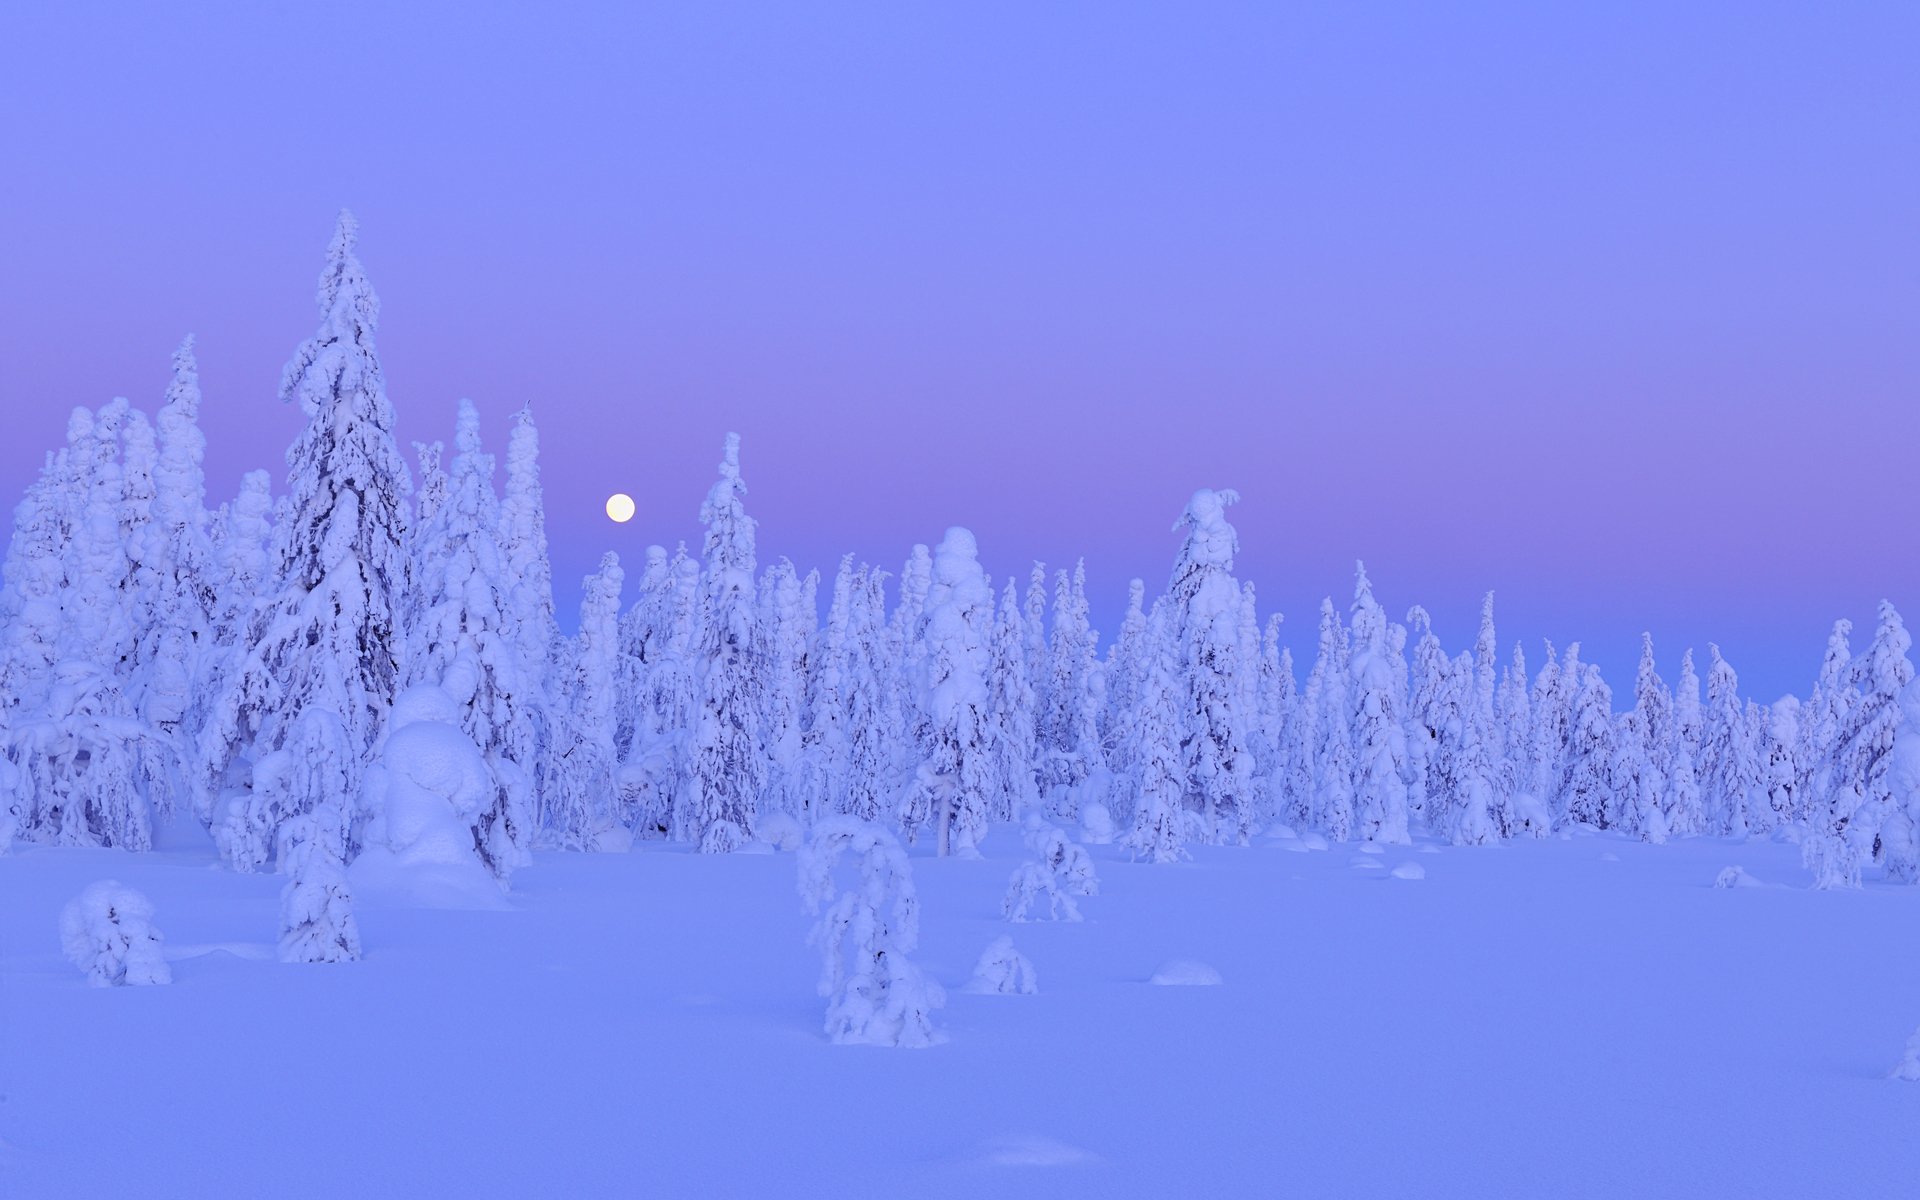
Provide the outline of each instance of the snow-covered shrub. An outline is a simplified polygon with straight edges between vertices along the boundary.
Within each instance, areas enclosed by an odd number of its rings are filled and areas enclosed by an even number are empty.
[[[1224,982],[1220,972],[1212,966],[1194,960],[1173,960],[1164,964],[1150,979],[1151,984],[1163,986],[1219,986]]]
[[[1812,833],[1802,843],[1802,864],[1813,873],[1813,888],[1824,890],[1858,888],[1861,884],[1861,856],[1842,834]]]
[[[1014,948],[1011,937],[1002,936],[990,943],[979,959],[967,988],[969,992],[995,994],[1033,994],[1037,992],[1037,977],[1031,962]]]
[[[699,843],[700,851],[707,854],[729,854],[739,849],[747,840],[740,828],[730,820],[716,819],[708,826]]]
[[[1081,837],[1086,844],[1103,845],[1113,842],[1115,834],[1114,823],[1107,805],[1089,802],[1081,807]]]
[[[1715,889],[1748,888],[1761,886],[1759,880],[1739,866],[1730,866],[1719,873],[1714,882]]]
[[[290,878],[281,895],[281,931],[278,950],[282,962],[334,962],[358,959],[361,953],[359,935],[341,852],[344,839],[336,810],[322,807],[285,825],[279,859]]]
[[[1916,1030],[1908,1041],[1903,1058],[1891,1074],[1893,1078],[1914,1082],[1920,1082],[1920,1030]]]
[[[61,916],[62,945],[68,958],[85,973],[88,983],[94,986],[170,984],[171,970],[164,956],[162,934],[152,925],[153,907],[144,895],[115,881],[107,880],[94,883],[66,905]]]
[[[1013,873],[1003,905],[1003,913],[1008,921],[1027,922],[1036,904],[1044,898],[1047,907],[1039,919],[1078,921],[1081,917],[1074,897],[1098,894],[1098,882],[1092,860],[1083,847],[1073,842],[1059,828],[1036,820],[1029,827],[1027,839],[1038,858],[1024,864]]]
[[[495,798],[495,780],[477,744],[457,726],[457,703],[441,689],[429,684],[407,689],[396,701],[378,763],[367,771],[363,803],[370,816],[363,835],[365,848],[352,864],[355,887],[397,888],[435,906],[495,907],[503,883],[488,870],[476,848],[474,822]]]
[[[820,915],[808,940],[824,954],[819,992],[828,999],[826,1032],[833,1043],[925,1047],[941,1040],[931,1014],[944,1003],[944,991],[906,958],[918,943],[917,898],[908,861],[898,839],[881,827],[849,817],[834,817],[821,822],[798,859],[798,887],[809,911]],[[859,885],[843,890],[834,873],[844,855],[858,859]]]
[[[805,834],[798,820],[789,813],[776,811],[762,814],[756,822],[756,833],[759,839],[779,851],[798,851],[805,842]]]

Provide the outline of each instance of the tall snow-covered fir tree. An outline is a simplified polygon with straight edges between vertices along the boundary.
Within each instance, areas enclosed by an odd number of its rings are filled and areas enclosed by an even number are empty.
[[[1248,732],[1255,715],[1244,710],[1244,689],[1237,673],[1243,668],[1239,631],[1241,595],[1232,573],[1238,541],[1224,511],[1239,498],[1232,490],[1202,489],[1194,494],[1173,529],[1186,534],[1167,591],[1172,636],[1179,647],[1187,695],[1185,705],[1188,808],[1199,815],[1205,838],[1214,843],[1245,842],[1251,837],[1255,821],[1252,760]]]
[[[705,527],[699,689],[693,724],[684,798],[676,824],[681,839],[698,842],[704,852],[730,852],[751,837],[767,768],[759,721],[765,659],[756,611],[754,520],[746,514],[743,498],[747,490],[739,469],[739,435],[727,435],[719,476],[701,509],[701,520]]]
[[[1038,802],[1033,766],[1037,749],[1033,686],[1027,670],[1023,622],[1017,580],[1008,579],[991,634],[988,697],[992,734],[996,802],[991,807],[993,820],[1011,820]]]
[[[1484,597],[1479,630],[1472,658],[1461,663],[1451,674],[1462,683],[1449,690],[1461,700],[1459,748],[1452,756],[1453,787],[1456,804],[1448,823],[1450,839],[1456,844],[1475,845],[1500,841],[1511,835],[1513,822],[1510,797],[1500,762],[1504,752],[1501,737],[1502,726],[1496,706],[1496,669],[1497,644],[1493,613],[1493,593]]]
[[[1350,727],[1353,740],[1355,829],[1362,841],[1404,843],[1410,840],[1407,807],[1405,729],[1400,699],[1395,684],[1395,670],[1389,659],[1386,615],[1374,597],[1363,565],[1357,564],[1352,614]]]
[[[512,582],[499,544],[500,514],[492,483],[494,458],[481,450],[478,413],[470,401],[461,400],[457,411],[455,454],[436,509],[413,531],[415,600],[410,604],[402,677],[405,686],[429,683],[448,691],[460,708],[460,727],[480,750],[494,778],[494,796],[478,817],[474,830],[476,850],[497,878],[526,862],[534,840],[535,748],[545,721],[543,689],[524,675]]]
[[[197,762],[202,786],[230,797],[230,811],[218,823],[226,857],[244,870],[270,862],[281,824],[339,796],[287,793],[271,801],[250,790],[251,764],[290,745],[303,728],[306,751],[330,757],[353,795],[396,690],[400,645],[396,616],[409,583],[403,551],[408,524],[409,475],[393,439],[393,414],[373,341],[380,306],[355,253],[357,224],[343,211],[328,251],[318,293],[321,328],[297,349],[282,378],[281,399],[300,403],[308,423],[290,450],[286,517],[274,530],[275,569],[269,597],[250,618],[238,662],[224,680],[203,735]],[[301,722],[310,711],[327,719]],[[358,843],[349,832],[348,857]]]
[[[1757,831],[1749,813],[1750,793],[1758,778],[1757,748],[1752,739],[1753,730],[1738,692],[1737,676],[1715,645],[1709,644],[1710,661],[1699,767],[1709,832],[1721,836],[1742,837]]]
[[[1330,598],[1322,599],[1317,658],[1309,680],[1308,694],[1314,710],[1315,745],[1313,755],[1315,793],[1310,821],[1330,838],[1339,841],[1349,840],[1356,832],[1354,739],[1350,723],[1349,642]]]
[[[1132,742],[1132,827],[1125,840],[1135,857],[1164,864],[1189,857],[1185,847],[1198,816],[1186,807],[1188,787],[1182,742],[1187,735],[1185,712],[1187,690],[1182,675],[1179,643],[1170,628],[1169,603],[1157,603],[1142,643],[1138,686],[1134,693],[1134,711],[1127,722]]]
[[[143,672],[136,685],[144,718],[163,733],[191,738],[196,731],[181,728],[192,708],[198,660],[212,640],[215,598],[211,544],[208,537],[203,462],[205,439],[197,424],[201,396],[191,336],[173,354],[171,379],[156,421],[157,451],[146,557],[154,574],[150,624],[138,632],[143,646],[137,656]]]
[[[584,580],[578,632],[565,655],[565,685],[557,699],[566,717],[553,725],[558,739],[545,763],[541,794],[545,838],[564,849],[599,849],[620,836],[614,805],[614,740],[620,595],[625,577],[616,554],[609,552],[603,556],[597,571]]]
[[[970,531],[957,527],[949,529],[934,555],[921,639],[924,649],[919,709],[924,715],[921,760],[902,805],[901,820],[911,840],[931,828],[940,854],[975,855],[990,816],[995,778],[988,686],[993,596],[979,565],[976,542]]]

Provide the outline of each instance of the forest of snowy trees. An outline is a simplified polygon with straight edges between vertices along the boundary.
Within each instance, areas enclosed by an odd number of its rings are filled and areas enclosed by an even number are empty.
[[[343,213],[321,276],[319,329],[294,352],[280,389],[308,418],[279,484],[260,471],[215,510],[206,506],[193,342],[183,342],[153,418],[123,400],[76,412],[17,511],[0,598],[0,842],[148,849],[156,824],[190,811],[234,869],[287,874],[283,950],[307,961],[357,956],[346,868],[359,861],[505,880],[537,850],[605,850],[665,838],[721,853],[758,841],[791,844],[818,828],[853,846],[871,829],[967,856],[996,824],[1041,814],[1091,842],[1121,838],[1139,859],[1177,861],[1191,843],[1240,844],[1278,823],[1336,840],[1401,843],[1420,833],[1476,845],[1590,825],[1647,839],[1772,834],[1799,840],[1818,886],[1859,886],[1864,871],[1920,882],[1920,701],[1901,617],[1886,603],[1863,649],[1838,621],[1807,699],[1753,704],[1716,648],[1682,655],[1670,686],[1648,639],[1630,692],[1617,695],[1577,645],[1501,653],[1489,594],[1473,646],[1449,655],[1419,607],[1394,621],[1359,568],[1349,605],[1324,602],[1305,679],[1234,565],[1233,491],[1200,490],[1184,506],[1170,582],[1156,597],[1136,580],[1118,634],[1101,650],[1080,569],[991,577],[965,528],[911,550],[898,574],[845,558],[830,578],[759,559],[737,437],[729,436],[701,513],[704,541],[623,565],[610,553],[587,581],[574,634],[555,617],[533,413],[518,413],[499,472],[470,403],[458,405],[452,441],[400,452],[374,340],[379,310]]]

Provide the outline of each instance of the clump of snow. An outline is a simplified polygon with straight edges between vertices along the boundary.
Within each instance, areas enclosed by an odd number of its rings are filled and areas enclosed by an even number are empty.
[[[772,812],[760,816],[756,823],[756,833],[759,839],[777,851],[786,852],[798,851],[805,842],[804,831],[796,818],[785,812]]]
[[[1068,839],[1062,830],[1035,818],[1029,825],[1026,841],[1039,857],[1020,866],[1013,874],[1003,905],[1003,914],[1008,921],[1027,922],[1039,901],[1044,899],[1046,908],[1039,919],[1079,921],[1081,917],[1074,897],[1098,894],[1098,882],[1091,858],[1082,847]]]
[[[1111,844],[1115,836],[1114,824],[1109,810],[1106,805],[1090,801],[1081,808],[1081,838],[1086,844],[1099,845]]]
[[[1033,994],[1037,992],[1037,977],[1031,962],[1014,948],[1011,936],[1001,936],[988,945],[978,961],[967,987],[968,992],[991,994]]]
[[[1892,1078],[1913,1082],[1920,1082],[1920,1030],[1916,1030],[1908,1041],[1903,1058],[1892,1072]]]
[[[1324,835],[1310,831],[1301,835],[1298,840],[1307,850],[1322,851],[1329,849],[1329,843]]]
[[[1749,888],[1762,886],[1761,881],[1739,866],[1730,866],[1721,871],[1714,881],[1714,888]]]
[[[1362,845],[1358,848],[1360,853],[1371,855],[1384,855],[1385,851],[1384,847],[1375,843],[1367,843]]]
[[[1394,867],[1390,873],[1392,878],[1409,881],[1419,881],[1425,878],[1426,872],[1421,865],[1411,862],[1405,862]]]
[[[898,840],[880,826],[848,817],[835,817],[819,823],[808,846],[798,856],[799,889],[809,911],[820,914],[808,940],[824,954],[819,993],[829,999],[825,1029],[833,1043],[925,1047],[943,1039],[932,1023],[932,1012],[944,1004],[944,992],[907,958],[918,939],[918,905],[908,860]],[[834,875],[843,855],[859,860],[858,886],[843,889]]]
[[[1160,967],[1150,979],[1150,983],[1161,986],[1221,986],[1224,981],[1219,971],[1212,966],[1193,960],[1171,960]]]
[[[1374,858],[1359,856],[1351,858],[1348,865],[1350,869],[1376,871],[1385,869],[1383,864]]]
[[[1284,823],[1275,823],[1266,830],[1266,837],[1283,840],[1295,840],[1298,836],[1292,826]]]
[[[102,881],[92,884],[63,908],[60,925],[65,956],[84,972],[91,986],[153,985],[171,983],[171,970],[165,959],[162,933],[152,924],[153,908],[146,896],[113,880]]]
[[[1609,851],[1603,853],[1599,856],[1599,860],[1603,862],[1620,862],[1621,860],[1618,854]]]

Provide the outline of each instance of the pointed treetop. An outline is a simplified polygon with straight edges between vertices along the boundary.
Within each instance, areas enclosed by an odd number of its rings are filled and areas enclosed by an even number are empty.
[[[456,453],[461,456],[476,455],[480,449],[479,416],[476,407],[470,399],[462,398],[458,402],[455,443]]]
[[[1372,599],[1370,582],[1363,561],[1356,559],[1355,605],[1359,605],[1363,598],[1370,603]]]
[[[746,490],[745,484],[741,481],[739,462],[740,437],[738,433],[730,432],[725,439],[723,458],[719,468],[722,479],[732,482],[743,494]]]
[[[358,224],[350,211],[344,209],[340,212],[319,282],[317,304],[328,325],[339,331],[357,324],[369,334],[378,327],[379,304],[356,254]]]

